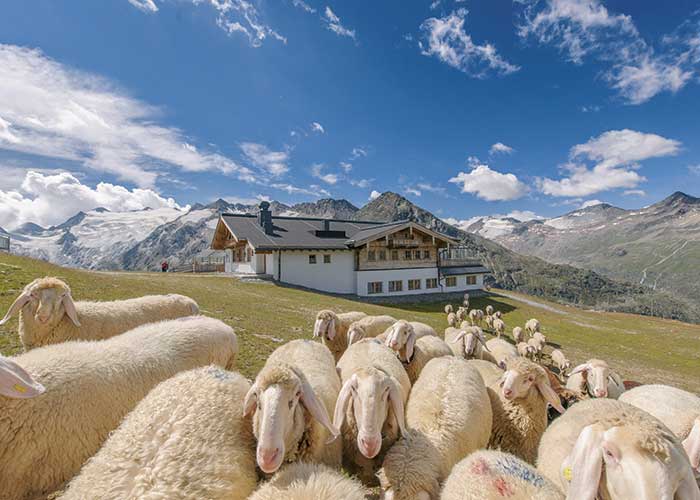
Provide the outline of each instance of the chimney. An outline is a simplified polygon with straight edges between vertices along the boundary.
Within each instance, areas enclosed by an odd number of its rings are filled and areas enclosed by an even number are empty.
[[[269,235],[273,234],[273,229],[272,214],[269,209],[270,205],[268,201],[262,201],[259,206],[258,222],[263,229],[265,233]]]

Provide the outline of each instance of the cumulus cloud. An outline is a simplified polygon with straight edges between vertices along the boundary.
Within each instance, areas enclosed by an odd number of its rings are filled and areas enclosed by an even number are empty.
[[[316,122],[312,122],[311,126],[311,130],[314,132],[320,133],[323,134],[325,133],[325,129],[324,128],[320,123]]]
[[[340,19],[333,11],[329,6],[326,6],[324,13],[326,25],[329,30],[340,36],[352,38],[354,41],[356,38],[356,34],[355,30],[349,29],[342,25]]]
[[[488,43],[481,45],[474,42],[472,38],[465,30],[464,26],[467,13],[467,9],[460,9],[440,18],[427,18],[420,26],[422,37],[419,46],[423,55],[433,57],[448,65],[476,78],[485,78],[493,74],[500,75],[506,75],[518,71],[520,67],[510,63],[503,58],[492,44]]]
[[[539,188],[543,193],[554,196],[581,197],[612,189],[621,188],[634,189],[646,179],[636,171],[640,168],[639,162],[652,158],[676,155],[682,146],[680,142],[657,135],[625,129],[609,131],[584,143],[571,148],[570,161],[562,167],[568,176],[558,180],[546,178],[538,180]],[[584,163],[576,162],[584,159],[595,163],[591,169]]]
[[[315,164],[311,166],[311,170],[312,176],[321,180],[326,183],[331,185],[335,185],[339,181],[339,177],[337,174],[329,173],[323,173],[324,165],[322,164]]]
[[[154,186],[160,172],[169,167],[195,172],[216,171],[236,176],[241,180],[250,182],[256,179],[253,172],[219,153],[198,150],[180,130],[158,124],[159,109],[131,97],[106,80],[92,74],[78,71],[55,62],[39,51],[10,45],[0,45],[0,148],[25,153],[74,161],[88,168],[108,173],[142,187]]]
[[[380,195],[381,197],[381,193],[375,190],[372,190],[370,194],[369,199],[371,201],[377,199]]]
[[[582,203],[579,208],[582,209],[602,204],[605,203],[600,200],[596,199],[590,199],[592,200],[587,200]]]
[[[460,185],[461,192],[474,194],[479,198],[489,201],[501,201],[518,199],[526,194],[528,190],[527,186],[517,178],[517,176],[511,173],[503,173],[493,170],[487,165],[481,163],[475,158],[470,158],[469,162],[472,169],[470,172],[460,172],[448,182]]]
[[[254,165],[262,169],[275,177],[279,177],[285,174],[289,169],[287,163],[289,159],[289,153],[285,151],[273,151],[263,144],[248,142],[242,142],[239,146],[245,157]]]
[[[180,206],[171,198],[164,198],[151,189],[134,188],[130,190],[123,186],[102,182],[94,188],[81,183],[79,179],[70,173],[45,174],[35,171],[28,171],[19,189],[6,191],[0,190],[0,226],[10,230],[28,222],[34,222],[43,226],[55,225],[64,221],[79,211],[87,211],[101,206],[112,211],[124,211],[167,207],[186,211],[190,206]]]
[[[515,151],[514,148],[500,142],[497,142],[490,147],[489,153],[492,154],[496,154],[500,153],[505,154],[511,154]]]

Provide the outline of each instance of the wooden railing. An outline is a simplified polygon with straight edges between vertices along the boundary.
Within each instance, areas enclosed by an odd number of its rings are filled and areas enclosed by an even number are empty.
[[[456,247],[458,248],[442,249],[438,253],[438,267],[463,267],[478,266],[482,265],[481,261],[467,248]]]

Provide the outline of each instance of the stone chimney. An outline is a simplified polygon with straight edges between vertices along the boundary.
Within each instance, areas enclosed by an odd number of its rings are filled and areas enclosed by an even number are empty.
[[[273,234],[273,229],[272,214],[269,209],[270,203],[266,201],[262,201],[259,206],[258,222],[263,229],[265,233],[269,235]]]

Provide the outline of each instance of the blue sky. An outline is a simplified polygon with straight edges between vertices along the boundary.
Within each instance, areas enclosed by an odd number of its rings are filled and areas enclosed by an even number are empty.
[[[49,206],[58,208],[37,222],[48,224],[63,216],[62,200],[78,200],[69,207],[125,209],[164,205],[179,206],[221,198],[245,201],[267,198],[289,203],[333,196],[363,205],[374,192],[395,191],[442,216],[463,219],[486,214],[556,215],[597,199],[628,208],[650,204],[679,189],[700,196],[700,6],[695,2],[564,0],[415,1],[221,0],[128,0],[56,2],[4,2],[0,27],[0,226],[14,226]]]

